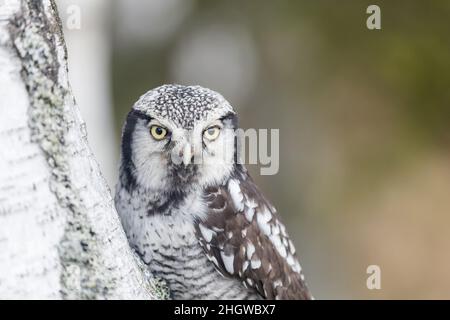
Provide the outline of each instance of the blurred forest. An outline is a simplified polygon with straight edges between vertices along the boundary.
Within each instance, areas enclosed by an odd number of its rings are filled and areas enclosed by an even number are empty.
[[[121,126],[129,109],[141,94],[164,83],[198,84],[221,92],[239,113],[241,128],[280,128],[280,172],[273,176],[260,176],[256,166],[251,168],[254,178],[281,213],[295,243],[311,290],[317,299],[442,298],[450,299],[450,196],[450,37],[450,1],[364,1],[269,1],[117,0],[113,1],[61,0],[59,10],[64,21],[70,14],[69,5],[78,4],[81,9],[81,29],[64,28],[69,51],[69,70],[75,94],[87,124],[92,149],[98,158],[112,189],[115,181]],[[366,9],[372,3],[381,7],[381,30],[368,30]],[[381,266],[381,290],[368,290],[366,268],[373,264]]]

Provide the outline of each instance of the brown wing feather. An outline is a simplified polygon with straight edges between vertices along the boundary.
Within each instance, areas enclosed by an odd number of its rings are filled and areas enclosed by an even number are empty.
[[[208,214],[204,220],[197,221],[196,232],[199,241],[208,257],[215,265],[218,271],[225,276],[237,278],[242,281],[244,286],[257,291],[262,298],[269,299],[311,299],[312,297],[307,287],[295,254],[295,250],[275,209],[261,193],[244,168],[240,168],[234,176],[224,185],[210,187],[205,190],[205,195],[208,206]]]

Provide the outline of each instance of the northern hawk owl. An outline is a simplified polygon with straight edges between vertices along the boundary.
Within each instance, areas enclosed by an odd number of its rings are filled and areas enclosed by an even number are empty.
[[[153,274],[165,280],[169,286],[171,297],[175,299],[310,299],[311,295],[305,283],[301,268],[297,259],[295,249],[275,208],[263,195],[250,177],[245,167],[236,158],[236,142],[237,116],[232,107],[219,93],[199,86],[164,85],[144,94],[134,105],[128,115],[122,133],[120,172],[115,197],[115,203],[129,241]]]

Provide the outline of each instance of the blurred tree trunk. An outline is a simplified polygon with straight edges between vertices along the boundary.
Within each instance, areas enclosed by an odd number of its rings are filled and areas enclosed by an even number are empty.
[[[55,0],[62,20],[65,41],[68,52],[69,74],[69,80],[81,114],[86,123],[89,142],[94,155],[109,186],[113,186],[116,182],[118,177],[118,150],[115,135],[113,116],[113,110],[110,91],[111,84],[110,65],[110,42],[110,26],[109,21],[112,11],[110,0]]]
[[[110,193],[87,143],[85,127],[73,98],[67,77],[66,49],[55,4],[51,0],[36,1],[0,0],[0,298],[44,298],[95,299],[134,298],[151,299],[163,297],[165,292],[158,282],[146,273],[129,247],[115,210]]]

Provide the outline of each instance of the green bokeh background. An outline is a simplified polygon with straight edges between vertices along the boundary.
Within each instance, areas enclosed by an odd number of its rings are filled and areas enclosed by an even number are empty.
[[[450,298],[450,155],[449,151],[450,141],[450,1],[362,1],[205,1],[191,1],[189,12],[175,30],[160,43],[142,41],[135,47],[125,47],[119,38],[120,26],[115,22],[122,14],[118,7],[111,4],[112,85],[116,139],[119,144],[120,130],[126,114],[138,97],[151,88],[176,81],[173,76],[173,57],[183,40],[197,30],[207,29],[213,25],[239,26],[247,31],[252,43],[254,58],[257,62],[256,79],[246,92],[245,98],[233,100],[222,87],[211,87],[226,96],[240,115],[240,123],[243,128],[280,128],[280,172],[273,176],[260,176],[257,166],[250,167],[253,177],[278,208],[296,245],[307,280],[316,298],[374,298]],[[366,268],[371,264],[380,265],[382,273],[382,290],[368,290],[366,286]],[[366,25],[366,9],[371,3],[381,7],[382,30],[367,30]],[[193,77],[191,84],[211,85]]]

